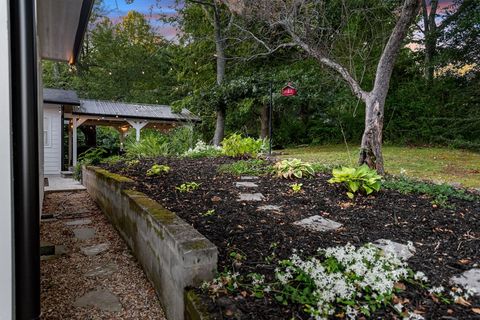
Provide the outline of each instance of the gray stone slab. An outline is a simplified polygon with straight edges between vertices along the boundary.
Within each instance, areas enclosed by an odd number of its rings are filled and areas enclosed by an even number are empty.
[[[88,277],[92,278],[97,277],[105,277],[116,272],[118,269],[118,265],[112,262],[107,263],[102,265],[98,265],[92,268],[85,273],[85,276]]]
[[[480,268],[473,268],[459,275],[455,276],[451,278],[451,283],[462,286],[462,287],[466,287],[466,286],[475,290],[475,294],[476,296],[480,296]]]
[[[274,205],[261,205],[263,206],[259,206],[257,210],[264,211],[280,211],[281,207],[282,206]]]
[[[241,176],[240,179],[243,180],[256,180],[260,178],[256,176],[255,176]]]
[[[97,289],[89,292],[84,295],[84,296],[77,298],[73,305],[76,307],[94,307],[99,309],[103,311],[118,312],[122,310],[122,306],[118,297],[108,290],[104,289]]]
[[[407,260],[415,254],[415,250],[414,248],[410,249],[407,245],[396,242],[386,239],[378,239],[372,243],[373,245],[382,250],[386,253],[393,253],[398,257],[404,260]]]
[[[87,240],[93,238],[95,235],[95,229],[93,228],[77,228],[73,230],[75,237],[76,238],[80,240]]]
[[[105,243],[100,244],[94,245],[92,246],[84,247],[80,249],[83,254],[87,256],[94,256],[105,251],[109,248],[109,244]]]
[[[237,201],[263,201],[265,198],[263,194],[259,193],[240,193],[238,198]]]
[[[239,182],[235,182],[235,186],[238,187],[255,188],[259,186],[256,183],[248,181],[241,181]]]
[[[329,231],[334,230],[339,228],[343,225],[342,224],[329,219],[324,218],[318,215],[313,215],[315,216],[312,216],[296,222],[294,222],[294,225],[302,226],[302,227],[315,231]]]
[[[77,219],[79,220],[74,220],[63,223],[67,226],[73,226],[86,225],[92,223],[92,220],[90,219]]]

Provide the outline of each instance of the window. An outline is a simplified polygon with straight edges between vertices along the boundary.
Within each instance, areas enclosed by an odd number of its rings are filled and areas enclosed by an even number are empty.
[[[47,147],[51,147],[51,118],[47,116],[44,116],[43,131],[43,138],[44,146]]]

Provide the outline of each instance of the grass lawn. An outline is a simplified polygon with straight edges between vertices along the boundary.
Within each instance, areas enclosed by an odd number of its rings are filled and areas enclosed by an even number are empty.
[[[468,151],[443,148],[432,148],[383,146],[385,167],[388,173],[398,175],[403,168],[406,175],[415,178],[437,182],[458,183],[465,187],[474,188],[480,188],[480,154]],[[355,165],[358,157],[358,146],[349,146],[347,151],[346,145],[327,145],[320,146],[297,148],[293,148],[282,150],[281,158],[298,158],[305,161],[332,164]]]

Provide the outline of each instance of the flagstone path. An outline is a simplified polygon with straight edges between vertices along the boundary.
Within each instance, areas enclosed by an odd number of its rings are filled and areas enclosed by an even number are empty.
[[[55,193],[47,194],[44,204],[44,212],[54,213],[60,219],[51,219],[41,223],[41,236],[43,243],[66,247],[62,255],[42,256],[41,273],[41,287],[42,319],[165,319],[164,315],[154,290],[142,270],[121,238],[85,191],[71,193]]]

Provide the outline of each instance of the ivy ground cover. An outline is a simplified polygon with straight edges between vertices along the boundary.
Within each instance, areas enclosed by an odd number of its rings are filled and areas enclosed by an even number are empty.
[[[331,174],[316,173],[311,177],[296,179],[283,179],[266,173],[255,178],[243,178],[218,169],[237,160],[223,157],[202,159],[174,158],[160,158],[131,163],[120,162],[105,166],[108,170],[133,178],[136,189],[145,193],[179,215],[214,243],[219,249],[219,278],[197,290],[214,319],[343,319],[479,319],[480,299],[466,288],[456,287],[450,280],[466,271],[478,268],[480,261],[480,203],[476,200],[448,199],[448,205],[439,205],[432,197],[422,194],[403,194],[393,190],[383,189],[369,196],[358,195],[351,201],[342,187],[328,183]],[[370,245],[380,239],[387,239],[404,244],[412,250],[413,256],[404,261],[384,255]],[[336,228],[329,230],[315,230],[299,223],[313,217],[331,220]],[[146,174],[155,165],[169,166],[169,170],[165,170],[157,175]],[[330,288],[329,295],[321,288]],[[365,256],[363,264],[356,263]]]

